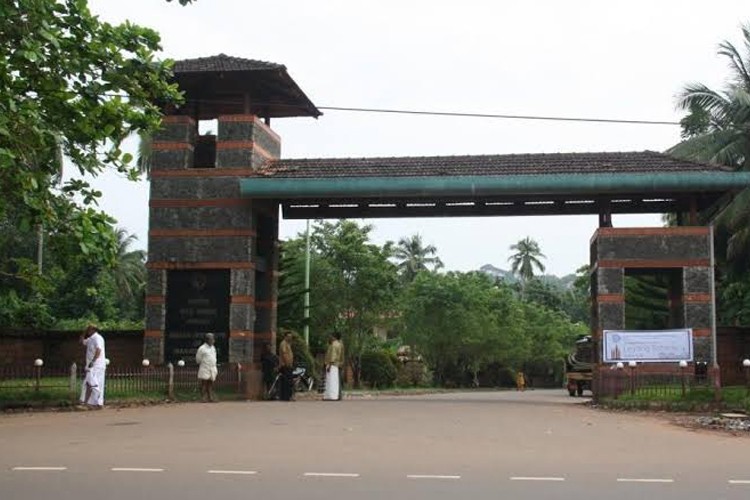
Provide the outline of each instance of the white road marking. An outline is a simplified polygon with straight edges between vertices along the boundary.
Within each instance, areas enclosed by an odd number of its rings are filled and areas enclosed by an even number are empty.
[[[311,472],[304,473],[304,477],[330,477],[353,478],[357,478],[361,475],[357,473],[333,473]]]
[[[57,466],[49,467],[51,466],[41,467],[32,467],[21,466],[17,467],[13,467],[12,470],[15,471],[63,471],[67,470],[67,467]]]
[[[513,481],[544,481],[557,482],[561,482],[565,481],[565,477],[515,477],[509,478]]]
[[[257,471],[241,470],[208,470],[207,473],[212,474],[216,474],[237,475],[253,475],[257,474]]]
[[[618,478],[616,482],[629,483],[674,483],[674,479],[660,478]]]
[[[114,468],[110,468],[112,472],[146,472],[153,473],[158,472],[162,472],[165,470],[162,468],[129,468],[118,467]]]
[[[728,480],[729,484],[742,485],[750,485],[750,480]]]
[[[449,479],[454,480],[461,479],[461,475],[407,475],[406,477],[409,479]]]

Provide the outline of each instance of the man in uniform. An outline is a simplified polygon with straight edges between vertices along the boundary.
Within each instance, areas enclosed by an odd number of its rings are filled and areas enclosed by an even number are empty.
[[[280,399],[286,401],[290,401],[293,396],[293,382],[292,375],[294,359],[291,343],[292,343],[292,334],[287,332],[283,339],[279,345],[279,369],[282,376],[281,379],[281,384]]]
[[[324,400],[336,401],[341,399],[340,380],[340,370],[344,363],[343,343],[341,341],[341,334],[335,331],[331,336],[325,359],[325,366],[326,372]]]

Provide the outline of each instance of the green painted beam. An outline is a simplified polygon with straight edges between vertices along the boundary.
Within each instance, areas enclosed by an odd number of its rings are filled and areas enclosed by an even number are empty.
[[[623,193],[640,193],[644,194],[722,192],[750,187],[750,172],[686,172],[682,173],[622,173],[519,175],[499,176],[454,176],[393,177],[278,178],[270,177],[240,179],[241,194],[246,197],[284,199],[360,197],[367,198],[392,197],[471,196],[532,195],[601,195]]]

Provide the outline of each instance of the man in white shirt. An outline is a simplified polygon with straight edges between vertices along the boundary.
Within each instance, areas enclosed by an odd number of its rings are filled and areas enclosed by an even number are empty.
[[[198,348],[195,359],[198,366],[198,372],[197,376],[201,383],[201,395],[204,402],[209,401],[214,402],[213,385],[218,373],[217,364],[217,355],[215,345],[215,339],[212,333],[205,334],[205,342]]]
[[[104,389],[106,366],[105,343],[103,338],[95,326],[89,325],[81,336],[80,341],[84,345],[86,350],[84,371],[85,373],[84,382],[80,399],[82,404],[99,409],[103,408],[104,398]]]

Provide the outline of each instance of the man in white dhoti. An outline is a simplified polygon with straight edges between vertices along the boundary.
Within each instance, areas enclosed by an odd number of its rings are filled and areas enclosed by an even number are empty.
[[[204,402],[209,401],[214,402],[213,384],[218,374],[217,363],[217,355],[215,345],[215,336],[211,333],[205,334],[205,341],[197,350],[195,359],[198,366],[198,372],[197,376],[201,383],[201,395]]]
[[[325,364],[326,371],[324,400],[336,401],[341,399],[340,380],[340,372],[341,368],[344,364],[344,355],[343,344],[341,341],[341,334],[335,331],[331,336],[329,345],[326,353]]]
[[[86,351],[84,371],[85,375],[80,399],[81,403],[90,407],[99,408],[103,408],[104,398],[104,389],[106,366],[105,343],[103,338],[95,326],[89,325],[80,338],[81,343],[85,346]]]

